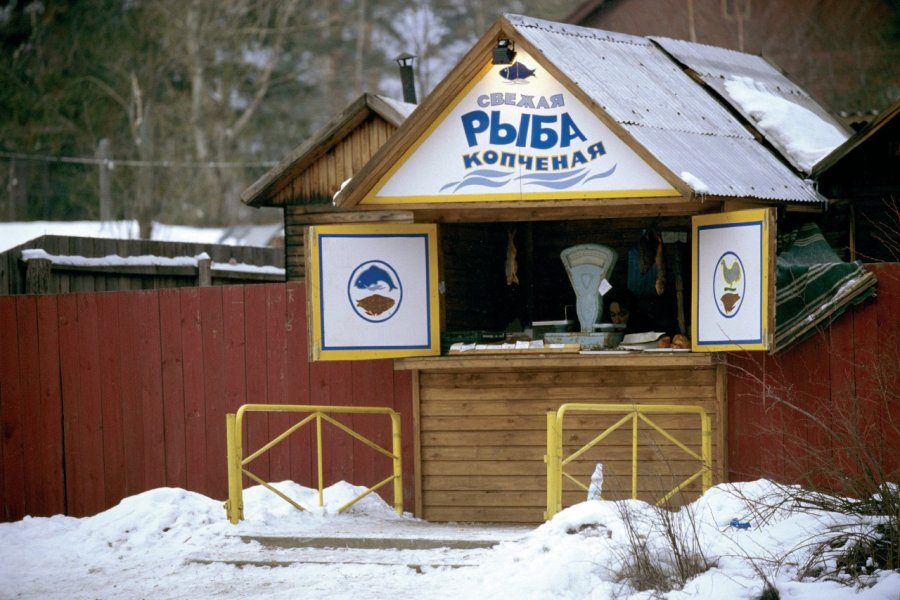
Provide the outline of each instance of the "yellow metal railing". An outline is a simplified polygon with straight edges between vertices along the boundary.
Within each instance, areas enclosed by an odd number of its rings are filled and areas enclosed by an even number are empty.
[[[306,405],[247,404],[240,407],[237,412],[226,414],[228,477],[228,497],[225,507],[228,518],[234,524],[243,519],[243,495],[242,474],[270,490],[299,510],[308,510],[247,469],[248,464],[281,442],[308,423],[315,421],[316,433],[318,496],[320,507],[324,505],[323,478],[322,421],[330,423],[376,451],[390,458],[393,464],[393,474],[371,487],[339,508],[337,512],[342,512],[366,496],[392,481],[394,485],[394,508],[397,513],[403,513],[403,501],[401,453],[400,414],[387,407],[361,407]],[[311,413],[290,427],[281,434],[244,459],[243,454],[242,431],[244,415],[249,412],[288,412]],[[328,413],[351,414],[382,414],[390,417],[392,432],[392,452],[384,448],[331,417]]]
[[[571,403],[562,405],[556,413],[547,412],[547,454],[544,459],[547,464],[547,510],[544,518],[549,519],[562,509],[562,478],[566,477],[586,492],[589,487],[564,471],[564,467],[582,455],[630,420],[632,425],[632,498],[637,498],[638,452],[638,421],[646,423],[683,451],[701,463],[700,469],[685,479],[658,501],[657,505],[667,502],[671,497],[702,476],[702,488],[704,492],[712,486],[712,461],[710,417],[702,407],[693,405],[607,404]],[[563,459],[563,422],[565,415],[572,412],[593,413],[625,413],[621,419],[569,456]],[[699,455],[645,415],[650,413],[661,414],[695,414],[699,416],[701,427],[701,454]]]

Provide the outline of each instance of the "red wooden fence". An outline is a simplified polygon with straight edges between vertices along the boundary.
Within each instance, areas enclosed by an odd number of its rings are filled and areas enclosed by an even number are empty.
[[[808,475],[813,482],[841,488],[841,475],[851,475],[866,463],[884,475],[900,477],[900,312],[900,263],[868,265],[878,278],[876,299],[851,308],[830,327],[774,356],[758,353],[728,354],[728,460],[730,481],[767,477],[803,483]]]
[[[344,404],[390,406],[402,414],[405,506],[413,507],[411,382],[409,372],[394,372],[390,361],[307,363],[305,287],[298,283],[126,292],[0,297],[0,486],[3,520],[62,513],[77,516],[94,514],[135,493],[162,486],[181,487],[223,500],[226,496],[225,414],[245,403]],[[352,438],[326,427],[325,484],[343,480],[362,485],[373,485],[390,474],[390,462]],[[253,471],[269,481],[291,480],[313,487],[314,439],[305,428],[253,464]],[[288,428],[290,416],[274,413],[248,416],[245,448],[254,449]],[[389,421],[372,416],[340,417],[385,448],[391,448]]]
[[[226,498],[225,415],[245,403],[347,404],[389,406],[402,413],[405,505],[413,507],[413,432],[410,372],[394,372],[390,361],[308,363],[304,284],[292,283],[127,292],[0,297],[0,520],[17,520],[26,515],[89,515],[108,508],[127,496],[160,486],[180,487],[222,499]],[[872,266],[878,277],[878,300],[850,309],[834,326],[772,358],[761,353],[728,355],[728,478],[740,480],[762,476],[794,479],[804,474],[810,453],[830,452],[837,464],[849,458],[815,421],[851,418],[884,468],[895,472],[900,464],[898,387],[900,264]],[[326,434],[326,480],[371,485],[389,474],[390,462],[351,438],[328,427]],[[254,464],[254,472],[271,481],[288,479],[313,487],[313,449],[309,430],[302,430]],[[245,448],[252,450],[286,429],[290,416],[272,414],[248,416]],[[389,427],[370,415],[352,418],[355,429],[390,448]]]

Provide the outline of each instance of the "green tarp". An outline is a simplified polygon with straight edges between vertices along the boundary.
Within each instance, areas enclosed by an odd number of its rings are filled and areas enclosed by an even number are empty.
[[[809,223],[788,235],[784,250],[778,254],[776,261],[776,315],[774,347],[770,352],[776,352],[814,333],[818,327],[827,325],[851,305],[859,303],[875,294],[876,277],[864,269],[859,262],[848,263],[841,260],[827,243],[817,225]]]

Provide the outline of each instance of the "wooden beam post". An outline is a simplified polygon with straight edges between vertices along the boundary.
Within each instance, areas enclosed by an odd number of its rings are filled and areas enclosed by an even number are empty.
[[[28,294],[43,294],[50,293],[50,286],[52,262],[48,259],[31,259],[26,262],[26,279],[25,292]]]
[[[203,287],[208,287],[212,285],[211,267],[212,259],[207,256],[206,258],[198,258],[198,286]]]

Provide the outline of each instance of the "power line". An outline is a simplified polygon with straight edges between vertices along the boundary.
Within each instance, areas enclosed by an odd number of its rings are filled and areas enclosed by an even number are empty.
[[[157,160],[112,159],[93,157],[77,157],[30,154],[0,151],[0,158],[17,159],[43,162],[90,165],[98,166],[105,165],[109,170],[119,166],[131,167],[194,168],[198,167],[205,168],[229,168],[262,167],[271,168],[279,163],[275,161],[249,161],[245,162],[233,161],[191,161]]]

